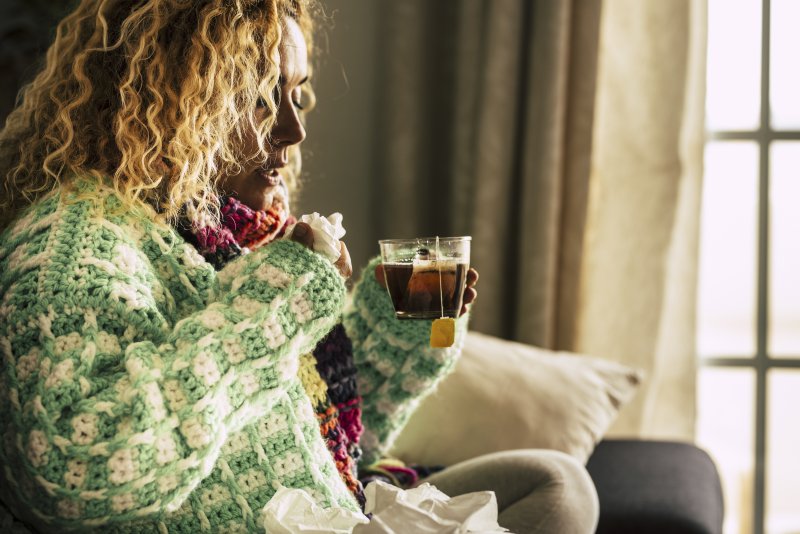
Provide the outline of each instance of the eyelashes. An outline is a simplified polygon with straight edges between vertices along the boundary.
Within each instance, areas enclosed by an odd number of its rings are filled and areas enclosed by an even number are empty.
[[[261,96],[256,103],[256,108],[267,108],[267,101]],[[301,111],[305,109],[305,105],[293,99],[292,104],[296,109]]]

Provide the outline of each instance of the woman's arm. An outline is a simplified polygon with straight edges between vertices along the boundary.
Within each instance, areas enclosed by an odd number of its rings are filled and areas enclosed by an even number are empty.
[[[167,321],[154,269],[123,227],[113,225],[79,205],[57,210],[29,228],[7,235],[0,251],[0,287],[4,295],[0,311],[0,346],[5,356],[0,412],[7,439],[0,450],[17,498],[42,521],[70,528],[85,528],[174,510],[212,469],[228,435],[266,413],[297,381],[298,354],[309,351],[338,319],[345,294],[343,279],[328,261],[295,242],[280,241],[234,261],[221,274],[215,302],[172,325]]]
[[[358,371],[358,387],[363,399],[363,415],[364,433],[361,439],[365,463],[376,461],[390,446],[422,398],[432,392],[438,382],[453,368],[462,346],[467,327],[468,317],[464,315],[456,321],[456,340],[454,346],[446,349],[434,349],[429,346],[431,320],[397,320],[387,290],[375,281],[374,270],[380,262],[378,257],[368,264],[354,290],[352,302],[345,312],[344,325],[353,344],[354,358]]]

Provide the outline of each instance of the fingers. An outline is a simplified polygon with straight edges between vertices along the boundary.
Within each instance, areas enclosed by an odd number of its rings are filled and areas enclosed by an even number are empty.
[[[385,276],[384,269],[382,264],[378,264],[375,269],[374,274],[377,282],[385,289],[386,287],[386,281]]]
[[[298,222],[294,228],[290,237],[290,239],[299,243],[310,249],[313,249],[314,239],[313,231],[307,223],[302,222]]]
[[[341,275],[345,278],[350,278],[352,275],[352,265],[351,260],[348,249],[343,241],[340,241],[340,256],[338,260],[333,264],[339,271]]]
[[[312,228],[306,223],[302,222],[298,222],[289,237],[292,240],[301,244],[307,248],[313,250],[314,242],[314,234]],[[352,264],[348,249],[344,243],[340,241],[340,258],[333,264],[344,278],[349,278],[352,274]]]
[[[477,296],[477,290],[471,287],[467,287],[464,292],[463,301],[464,304],[470,304],[476,300]]]
[[[479,278],[479,274],[477,270],[473,268],[468,269],[466,284],[469,287],[475,286]]]
[[[479,276],[478,272],[473,268],[469,268],[467,275],[466,286],[463,297],[463,304],[459,315],[465,315],[471,306],[477,298],[477,291],[474,287],[477,283]]]
[[[469,309],[474,302],[477,298],[477,290],[471,287],[467,287],[464,292],[463,298],[463,302],[462,307],[460,311],[460,316],[466,314]]]

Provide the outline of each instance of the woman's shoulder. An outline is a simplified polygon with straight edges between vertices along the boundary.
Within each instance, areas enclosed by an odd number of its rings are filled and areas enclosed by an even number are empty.
[[[107,179],[88,175],[68,180],[54,190],[41,197],[21,211],[6,227],[0,235],[0,247],[16,247],[19,243],[28,241],[36,234],[45,233],[57,226],[74,236],[85,235],[85,232],[101,231],[105,230],[122,240],[137,242],[144,236],[152,236],[155,232],[168,241],[173,241],[178,237],[173,228],[160,219],[155,210],[143,203],[134,204],[122,198]]]
[[[29,268],[55,261],[70,263],[86,261],[80,258],[99,258],[113,261],[130,256],[133,252],[146,262],[160,256],[184,255],[185,242],[169,225],[158,220],[155,211],[144,206],[134,206],[124,201],[108,183],[90,176],[69,182],[40,198],[21,212],[6,228],[0,237],[0,265],[11,271],[17,266],[24,265]]]
[[[205,296],[213,285],[215,272],[183,240],[171,227],[154,219],[144,208],[129,206],[106,184],[85,180],[64,186],[41,198],[25,210],[0,236],[0,295],[12,294],[18,299],[47,296],[50,300],[68,294],[72,300],[100,294],[119,295],[149,302],[150,297],[167,311],[174,306],[168,302],[172,293],[181,296],[179,289],[189,282],[201,297]],[[191,294],[181,300],[191,300]]]
[[[45,269],[54,261],[65,263],[63,267],[68,268],[67,263],[78,263],[81,256],[89,257],[96,256],[99,250],[125,237],[126,231],[114,231],[113,226],[103,212],[102,207],[106,201],[107,193],[98,189],[93,195],[85,195],[80,199],[71,184],[60,187],[38,199],[19,213],[6,228],[0,237],[0,264],[4,269],[4,278],[18,271],[22,274]]]

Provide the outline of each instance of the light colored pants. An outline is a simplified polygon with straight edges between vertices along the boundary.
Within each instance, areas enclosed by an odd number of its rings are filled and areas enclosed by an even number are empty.
[[[430,476],[421,482],[429,482],[448,495],[454,496],[472,492],[492,490],[496,493],[499,513],[498,523],[515,534],[549,533],[560,534],[590,534],[595,532],[599,511],[598,499],[594,485],[584,466],[567,454],[551,450],[525,449],[489,454],[462,462]]]

